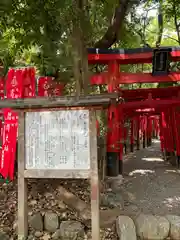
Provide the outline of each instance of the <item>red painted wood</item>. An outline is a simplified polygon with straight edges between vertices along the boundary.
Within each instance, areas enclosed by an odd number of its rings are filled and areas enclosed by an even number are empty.
[[[121,105],[122,109],[140,109],[155,108],[159,109],[166,108],[170,106],[173,106],[180,105],[180,100],[173,100],[167,99],[165,100],[153,100],[149,101],[149,100],[144,101],[140,101],[130,102],[124,103]]]
[[[169,74],[165,76],[152,76],[152,74],[150,73],[128,73],[122,72],[117,77],[112,80],[114,80],[116,84],[124,84],[143,83],[154,83],[171,82],[175,82],[180,81],[180,72],[172,72]],[[96,85],[109,84],[111,80],[111,78],[108,72],[103,72],[105,73],[97,74],[91,76],[90,81],[91,85]]]
[[[118,64],[117,61],[112,61],[108,63],[108,74],[109,78],[108,85],[108,92],[114,92],[118,87],[118,83],[117,85],[116,79],[119,75],[120,73],[120,69]]]
[[[180,136],[178,132],[178,126],[179,126],[178,122],[178,118],[179,118],[176,110],[174,109],[176,108],[172,108],[172,119],[174,123],[173,125],[174,131],[174,135],[176,148],[176,152],[177,156],[180,156]]]
[[[173,130],[172,126],[173,127],[172,123],[171,114],[170,108],[166,110],[165,115],[165,119],[167,127],[167,140],[168,138],[167,145],[167,151],[170,152],[174,152],[174,143],[173,134]]]
[[[163,117],[163,113],[161,113],[159,122],[160,126],[160,135],[161,149],[162,153],[165,149],[165,145],[164,132],[164,128],[163,124],[164,122]]]
[[[118,106],[112,105],[111,105],[108,110],[108,122],[107,141],[107,152],[119,152],[119,140],[120,138],[119,123],[121,115],[118,112]],[[119,68],[117,62],[113,60],[114,61],[109,62],[108,66],[108,70],[110,78],[110,80],[108,84],[108,92],[115,92],[113,91],[117,88],[116,83],[114,80],[115,77],[118,73]]]
[[[99,63],[102,64],[106,64],[110,61],[115,60],[117,60],[119,64],[129,64],[148,63],[152,63],[153,52],[149,52],[147,53],[140,53],[122,54],[88,54],[88,60],[89,64],[95,64]],[[180,51],[178,50],[171,52],[171,61],[175,62],[180,61]]]
[[[131,129],[130,143],[132,146],[134,143],[134,118],[132,118],[131,120],[131,124],[130,131]]]
[[[124,90],[120,89],[119,94],[120,92],[120,96],[124,98],[126,100],[127,98],[129,102],[130,101],[137,99],[146,99],[148,98],[148,94],[150,93],[152,94],[152,98],[161,98],[165,97],[165,98],[178,97],[179,95],[180,90],[180,86],[176,86],[178,87],[172,87],[160,88],[156,88],[140,89],[128,90]]]

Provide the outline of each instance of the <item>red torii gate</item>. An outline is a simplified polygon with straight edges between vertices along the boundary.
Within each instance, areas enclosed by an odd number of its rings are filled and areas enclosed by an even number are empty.
[[[155,49],[151,48],[138,48],[136,49],[109,49],[105,50],[101,49],[88,49],[88,60],[89,64],[108,64],[108,72],[93,75],[91,78],[91,84],[108,84],[112,81],[118,84],[146,83],[175,82],[180,81],[180,72],[171,72],[167,75],[153,77],[152,73],[132,73],[120,72],[119,65],[133,64],[137,64],[152,63]],[[172,47],[170,54],[169,52],[171,62],[175,62],[180,61],[180,47]],[[159,49],[166,52],[167,47]]]
[[[180,118],[177,108],[179,105],[180,96],[179,91],[180,89],[178,85],[177,87],[159,88],[142,89],[132,90],[120,90],[121,96],[128,101],[123,108],[128,116],[133,116],[137,115],[137,112],[143,114],[141,113],[146,113],[146,115],[155,114],[160,116],[161,134],[160,133],[161,145],[161,149],[167,156],[173,156],[169,159],[173,165],[179,165],[180,155],[180,136],[178,131],[178,127]],[[163,125],[168,125],[168,132],[163,130]],[[142,107],[147,107],[147,103],[152,108],[145,109]],[[176,150],[177,160],[174,158]],[[140,108],[142,109],[135,109],[136,105]],[[141,99],[141,102],[136,101]],[[148,100],[150,94],[151,98]],[[146,100],[143,103],[142,100]],[[133,100],[135,102],[129,102]]]
[[[108,88],[108,92],[116,91],[120,84],[147,83],[175,82],[180,81],[180,72],[168,72],[165,65],[165,69],[163,63],[159,67],[153,66],[153,73],[130,73],[120,72],[120,65],[127,64],[138,64],[158,62],[156,58],[157,49],[145,48],[139,48],[135,49],[109,49],[105,50],[101,49],[88,49],[88,58],[89,64],[108,64],[108,71],[101,73],[92,75],[90,80],[92,85],[96,85],[107,84]],[[118,140],[122,139],[122,128],[123,114],[128,111],[136,109],[154,108],[156,112],[161,112],[164,107],[168,105],[170,107],[179,105],[180,101],[178,98],[179,94],[179,87],[173,87],[168,90],[164,88],[152,89],[130,90],[121,90],[120,96],[126,101],[132,101],[127,103],[122,103],[118,110],[113,105],[109,110],[108,117],[108,124],[112,131],[113,132],[108,132],[107,143],[107,155],[108,175],[117,175],[122,173],[122,143]],[[166,54],[165,60],[167,65],[168,60],[175,62],[180,60],[180,48],[176,48],[160,48],[158,54]],[[120,132],[117,128],[117,122],[119,124]],[[153,99],[148,99],[149,93]],[[172,95],[176,97],[177,99],[173,99]],[[136,101],[144,99],[146,101]]]

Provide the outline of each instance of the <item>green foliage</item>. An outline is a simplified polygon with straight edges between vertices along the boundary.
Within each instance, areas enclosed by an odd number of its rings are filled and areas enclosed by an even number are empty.
[[[58,70],[60,73],[60,80],[67,82],[72,83],[72,53],[71,38],[73,22],[76,18],[72,5],[72,1],[68,0],[1,0],[0,3],[0,64],[4,64],[4,72],[5,74],[10,66],[15,66],[32,65],[36,67],[39,74],[48,75],[54,75]],[[158,6],[158,1],[149,0],[139,6],[144,10],[142,14],[138,14],[138,10],[133,7],[130,8],[129,13],[124,22],[119,35],[120,40],[112,47],[121,48],[134,48],[142,46],[147,43],[151,46],[155,46],[158,30],[157,14],[149,15],[147,14]],[[86,37],[88,45],[92,47],[96,41],[102,37],[110,24],[114,10],[118,2],[117,0],[106,1],[98,0],[93,1],[89,0],[87,10],[88,17],[83,21],[85,32],[83,33]],[[174,18],[175,14],[178,22],[180,18],[180,11],[178,7],[180,0],[175,0],[175,6],[173,1],[169,0],[163,1],[164,27],[163,36],[161,44],[163,46],[169,45],[178,46],[179,44],[178,36]],[[147,64],[142,65],[121,66],[121,71],[138,72],[145,71],[143,72],[151,71],[151,66]],[[148,84],[136,84],[132,86],[123,86],[128,88],[147,87],[156,87],[156,85]]]
[[[4,4],[0,4],[0,9],[4,9],[4,15],[1,20],[1,24],[3,27],[3,38],[7,38],[8,34],[10,38],[8,42],[8,49],[14,52],[14,57],[18,57],[22,54],[25,58],[26,55],[28,59],[24,59],[26,64],[27,63],[35,64],[39,70],[41,74],[46,74],[49,72],[55,73],[55,72],[59,67],[59,55],[57,52],[61,43],[62,38],[66,28],[65,23],[67,16],[67,12],[69,4],[68,1],[51,0],[47,1],[41,0],[42,1],[28,0],[25,1],[21,0],[12,0],[11,8],[10,9],[6,3],[6,8],[4,8]],[[28,57],[27,50],[29,50],[29,55]],[[12,64],[6,63],[10,66]],[[0,46],[2,49],[2,44]]]

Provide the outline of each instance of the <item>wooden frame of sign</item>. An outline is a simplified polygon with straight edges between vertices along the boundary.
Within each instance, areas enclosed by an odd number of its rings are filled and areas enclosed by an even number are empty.
[[[97,152],[97,143],[96,122],[95,115],[93,110],[89,110],[89,132],[90,158],[91,166],[89,170],[85,169],[86,170],[76,170],[72,169],[72,170],[55,169],[51,170],[41,169],[25,169],[26,158],[24,159],[26,147],[25,146],[25,113],[21,112],[19,118],[19,137],[18,146],[19,144],[18,152],[19,156],[18,167],[18,224],[18,239],[26,239],[28,231],[27,206],[27,179],[30,178],[91,178],[91,201],[92,223],[92,239],[99,240],[99,184],[98,175]]]
[[[100,238],[99,193],[98,161],[97,156],[97,136],[96,123],[95,110],[102,108],[107,108],[112,102],[116,104],[117,98],[117,94],[105,94],[100,97],[96,95],[79,99],[74,98],[74,100],[70,101],[62,97],[60,98],[44,99],[44,98],[30,99],[19,99],[18,101],[10,100],[5,100],[0,102],[0,108],[10,106],[10,107],[19,111],[19,119],[18,142],[18,240],[25,240],[28,235],[28,221],[27,198],[27,179],[34,178],[89,178],[91,183],[91,212],[92,234],[92,240],[99,240]],[[36,169],[36,165],[33,169],[26,169],[26,162],[25,125],[26,118],[25,115],[29,112],[54,111],[52,110],[60,111],[66,109],[70,110],[75,109],[88,109],[89,113],[89,147],[90,165],[89,169],[69,169],[65,170],[55,169]]]

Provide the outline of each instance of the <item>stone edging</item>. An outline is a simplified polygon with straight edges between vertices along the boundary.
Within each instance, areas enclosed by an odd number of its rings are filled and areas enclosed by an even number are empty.
[[[137,239],[144,240],[161,240],[165,239],[174,240],[180,240],[180,216],[171,215],[161,216],[148,215],[140,214],[140,215],[134,218],[130,218],[129,216],[119,216],[116,221],[116,229],[120,240],[122,239],[125,240],[139,240]]]
[[[137,216],[130,216],[120,215],[116,220],[116,230],[119,240],[180,240],[180,216],[173,215],[159,216],[140,214]],[[44,215],[39,212],[33,214],[29,219],[30,230],[31,234],[29,235],[28,240],[41,239],[52,239],[57,240],[61,239],[72,240],[78,240],[91,239],[90,232],[85,239],[85,231],[84,227],[82,223],[77,221],[69,220],[63,221],[56,213],[52,212],[46,212]],[[4,233],[0,231],[0,239],[8,240],[9,238],[5,232]]]
[[[160,240],[167,239],[176,240],[180,240],[180,216],[171,215],[161,216],[147,215],[143,214],[139,214],[139,215],[135,217],[123,216],[119,216],[116,221],[116,230],[120,240]],[[35,235],[40,235],[43,230],[47,231],[47,232],[51,233],[52,239],[59,239],[60,236],[63,239],[83,239],[84,231],[84,226],[80,222],[76,221],[61,221],[56,213],[51,212],[47,212],[43,217],[41,213],[37,213],[31,217],[29,222],[31,226],[35,232]]]

